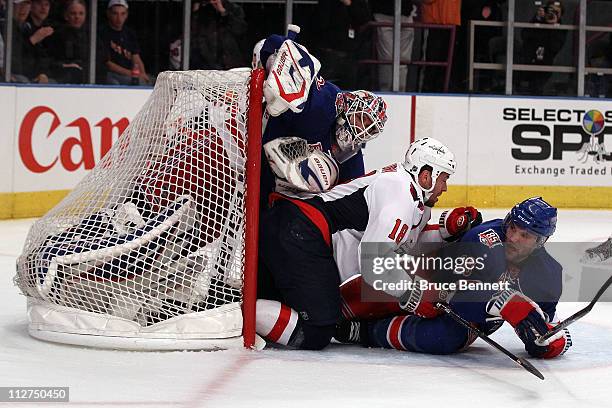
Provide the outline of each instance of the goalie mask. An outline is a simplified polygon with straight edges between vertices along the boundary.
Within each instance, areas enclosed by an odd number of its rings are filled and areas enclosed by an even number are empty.
[[[436,184],[437,177],[443,172],[447,173],[450,176],[454,174],[456,167],[456,163],[454,159],[454,155],[449,148],[437,140],[432,138],[421,138],[412,143],[407,152],[405,158],[403,165],[406,170],[413,176],[414,180],[418,182],[419,174],[424,166],[430,166],[432,169],[431,174],[432,180],[432,184],[431,188],[427,189],[420,185],[424,192],[424,197],[427,201],[431,195]]]
[[[337,120],[335,139],[332,144],[332,150],[334,158],[341,164],[355,155],[359,150],[362,143],[365,143],[375,138],[382,132],[387,120],[386,110],[387,106],[385,101],[379,96],[377,96],[367,91],[359,90],[359,91],[339,93],[336,98]]]

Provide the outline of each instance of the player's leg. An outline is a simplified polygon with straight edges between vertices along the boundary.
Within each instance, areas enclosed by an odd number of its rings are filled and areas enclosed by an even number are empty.
[[[369,344],[373,346],[433,354],[450,354],[458,351],[465,347],[468,340],[468,331],[448,316],[444,315],[431,319],[427,319],[416,316],[399,316],[382,320],[369,324],[368,331]]]
[[[429,319],[422,318],[414,315],[405,315],[367,322],[350,322],[346,321],[341,323],[337,329],[335,338],[342,342],[356,342],[371,347],[394,348],[394,349],[434,354],[449,354],[457,352],[469,345],[473,340],[466,329],[445,315]]]
[[[260,281],[271,282],[280,295],[280,300],[286,308],[279,304],[258,301],[257,321],[258,333],[271,341],[302,349],[322,349],[329,343],[334,333],[336,322],[340,315],[339,275],[331,249],[325,242],[321,233],[294,205],[280,200],[272,209],[262,216],[260,232],[260,262],[263,266],[259,271],[267,276],[259,277]]]

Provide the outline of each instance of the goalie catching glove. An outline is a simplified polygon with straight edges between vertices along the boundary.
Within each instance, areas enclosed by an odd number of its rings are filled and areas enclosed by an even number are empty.
[[[452,210],[447,210],[442,213],[439,220],[440,232],[441,235],[444,240],[450,242],[458,241],[464,234],[472,228],[482,223],[482,214],[474,207],[469,206],[467,207],[459,207]]]
[[[317,193],[329,190],[337,182],[339,170],[335,161],[327,154],[319,150],[310,150],[306,140],[296,137],[283,137],[272,140],[264,145],[264,150],[272,170],[279,179],[277,185],[289,190]]]
[[[487,305],[487,312],[491,315],[500,317],[511,324],[514,328],[516,333],[525,345],[526,350],[530,356],[538,358],[552,358],[564,354],[572,344],[571,338],[568,330],[564,329],[549,339],[541,343],[536,342],[536,339],[545,334],[554,326],[547,322],[544,313],[536,303],[522,293],[515,290],[509,289],[491,299]]]

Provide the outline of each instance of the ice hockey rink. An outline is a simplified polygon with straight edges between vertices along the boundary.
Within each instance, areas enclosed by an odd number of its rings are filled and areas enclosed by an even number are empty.
[[[89,349],[42,342],[28,336],[24,298],[12,283],[16,260],[33,219],[0,221],[0,265],[2,276],[0,287],[0,386],[70,386],[70,403],[47,404],[51,406],[92,407],[367,407],[481,406],[502,407],[611,407],[612,400],[612,303],[598,303],[590,314],[570,327],[574,345],[564,357],[549,361],[531,360],[547,379],[542,381],[515,365],[511,360],[479,339],[464,353],[448,356],[435,356],[334,344],[321,352],[309,352],[268,349],[259,352],[243,350],[208,352],[132,352]],[[554,242],[600,242],[612,233],[612,211],[584,210],[561,210]],[[506,324],[493,338],[519,356],[526,356],[520,341]],[[558,310],[561,320],[586,305],[579,303],[561,303]],[[504,216],[505,211],[484,209],[484,219]],[[18,407],[34,406],[27,403],[16,403]]]

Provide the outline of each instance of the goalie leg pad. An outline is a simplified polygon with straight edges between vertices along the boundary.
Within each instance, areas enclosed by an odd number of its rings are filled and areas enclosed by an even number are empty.
[[[107,223],[108,231],[114,235],[102,234],[96,237],[77,234],[74,229],[70,235],[63,233],[48,239],[36,254],[34,260],[38,291],[43,296],[48,296],[58,275],[66,275],[78,279],[101,280],[120,280],[133,278],[141,267],[145,258],[150,257],[156,258],[147,264],[161,266],[160,262],[165,258],[169,261],[172,254],[180,254],[183,248],[191,245],[186,238],[195,225],[187,220],[195,220],[193,200],[188,196],[183,196],[156,217],[148,221],[143,226],[125,234],[120,234]],[[72,240],[75,236],[81,239]],[[173,235],[177,239],[170,240]]]

